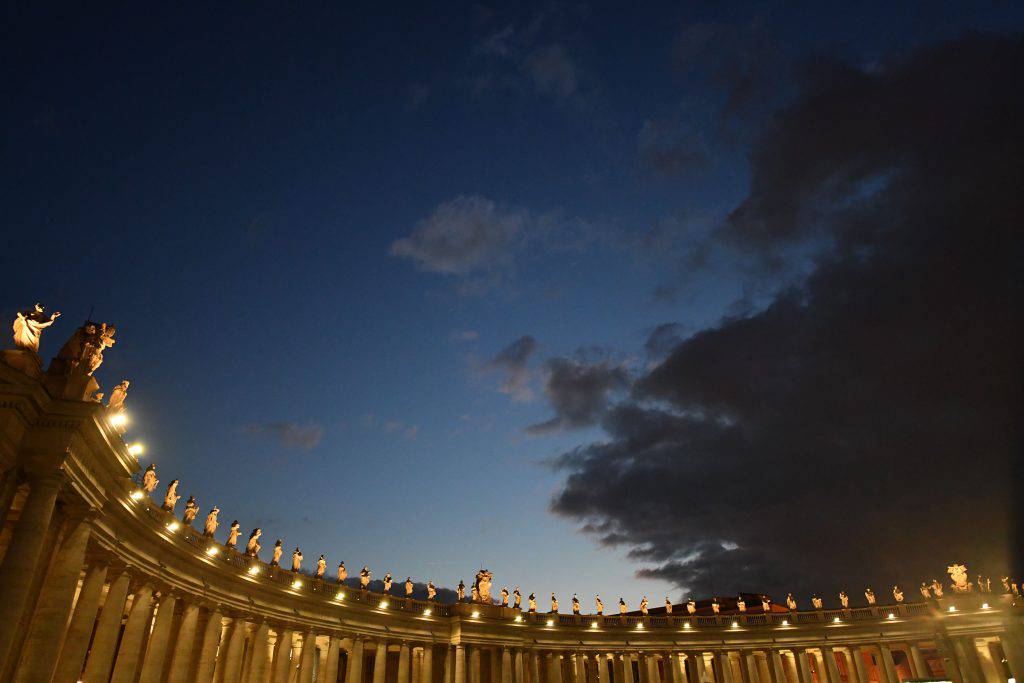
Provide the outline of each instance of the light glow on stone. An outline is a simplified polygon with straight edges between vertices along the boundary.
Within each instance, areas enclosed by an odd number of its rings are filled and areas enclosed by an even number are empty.
[[[474,618],[479,618],[480,614],[479,611],[474,611],[471,613],[471,617]]]
[[[335,595],[335,600],[342,601],[345,597],[345,593],[340,591]]]
[[[137,457],[144,453],[144,446],[140,443],[136,442],[128,445],[128,451],[130,455]]]
[[[985,602],[987,603],[983,603],[981,606],[982,609],[988,609],[990,608],[989,603]]]
[[[379,608],[382,609],[387,609],[389,605],[389,603],[386,599],[379,604]]]
[[[598,623],[597,621],[593,621],[592,623],[591,621],[591,628],[593,629],[597,629],[598,627]]]
[[[291,586],[294,590],[295,589],[301,588],[302,584],[301,580],[296,579],[292,582]]]
[[[167,529],[172,532],[177,530],[180,526],[180,525],[177,521],[173,521],[167,524]]]
[[[683,626],[684,629],[689,629],[691,628],[691,624],[689,622],[685,622]]]
[[[123,412],[112,415],[109,419],[110,424],[114,426],[124,426],[127,422],[127,415]]]
[[[432,610],[428,608],[423,611],[424,616],[429,616],[432,614]]]
[[[219,552],[218,548],[211,546],[206,551],[207,555],[212,556],[216,556]]]
[[[550,619],[546,621],[546,626],[550,627],[554,626],[554,621]]]
[[[517,615],[514,620],[516,623],[520,623],[523,621],[523,617],[521,615]]]
[[[259,567],[257,566],[253,566],[248,569],[248,573],[251,575],[257,575],[259,572]]]
[[[951,613],[956,612],[956,607],[952,605],[948,608],[948,613],[949,611]]]
[[[142,499],[145,495],[142,490],[137,490],[130,493],[130,498],[137,501]]]
[[[889,613],[886,619],[893,620],[895,619],[895,614],[893,613]]]

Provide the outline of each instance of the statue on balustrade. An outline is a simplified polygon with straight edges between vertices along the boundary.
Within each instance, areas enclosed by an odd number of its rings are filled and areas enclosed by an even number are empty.
[[[574,593],[571,601],[573,614],[578,615],[580,614],[580,602],[577,596],[578,595]]]
[[[192,525],[198,513],[199,507],[193,495],[190,495],[185,505],[183,516],[183,522],[188,525]]]
[[[294,573],[298,573],[301,568],[301,564],[303,557],[303,555],[298,545],[292,554],[292,567],[291,571]]]
[[[931,590],[927,583],[922,582],[920,586],[919,590],[923,598],[927,599],[931,598]]]
[[[1011,592],[1009,576],[1001,576],[1001,581],[1003,586],[1004,594],[1008,594]]]
[[[476,589],[476,600],[486,604],[491,604],[492,602],[490,591],[493,579],[493,573],[485,569],[481,569],[476,575],[474,585]]]
[[[510,593],[507,587],[503,587],[500,592],[501,598],[501,605],[506,608],[509,604],[509,599]]]
[[[431,580],[427,584],[427,598],[429,602],[435,599],[437,591],[435,586]]]
[[[668,596],[666,596],[665,603],[665,608],[666,614],[671,615],[673,608],[672,602]]]
[[[280,566],[280,560],[283,554],[283,543],[282,539],[277,539],[272,554],[272,559],[270,565],[274,567]]]
[[[746,612],[746,603],[743,597],[739,596],[737,600],[737,607],[738,611],[742,612]]]
[[[460,579],[460,581],[457,587],[457,600],[461,602],[465,599],[465,586],[464,581]]]
[[[987,577],[986,580],[986,592],[991,593],[991,577]]]
[[[550,612],[557,614],[559,610],[558,600],[553,592],[551,595],[551,608]]]
[[[932,593],[935,598],[943,598],[943,587],[941,583],[937,579],[933,578],[932,585]]]
[[[892,594],[894,598],[897,603],[902,603],[904,600],[904,594],[901,589],[897,586],[893,586]]]
[[[80,374],[90,376],[99,368],[103,361],[103,353],[105,349],[114,345],[116,329],[114,325],[86,321],[63,346],[50,366],[50,372],[63,375]]]
[[[1011,588],[1014,595],[1019,595],[1018,583],[1016,582],[1011,582]]]
[[[531,593],[528,597],[529,612],[537,612],[537,607],[536,598],[534,593]]]
[[[159,482],[155,474],[156,467],[155,463],[152,463],[147,466],[143,476],[143,490],[147,493],[152,493],[155,489]]]
[[[479,591],[477,585],[474,583],[471,587],[471,602],[476,603],[480,601],[479,596]]]
[[[696,602],[690,598],[687,602],[687,612],[690,614],[695,614],[696,610]]]
[[[367,565],[365,565],[360,572],[360,586],[362,590],[367,590],[372,576],[372,572]]]
[[[217,517],[219,513],[219,507],[213,507],[208,514],[205,521],[204,530],[204,537],[209,538],[213,538],[218,525],[218,521]]]
[[[15,348],[38,354],[39,346],[42,330],[52,325],[62,313],[56,311],[47,317],[44,312],[44,307],[37,302],[33,308],[17,312],[13,324]]]
[[[646,596],[643,596],[640,605],[640,610],[643,615],[648,615],[648,601]]]
[[[720,613],[721,606],[717,598],[718,597],[713,597],[712,600],[712,605],[711,603],[713,613],[717,614]]]
[[[317,560],[316,578],[322,581],[325,573],[327,562],[324,555],[322,553]]]
[[[849,597],[844,591],[840,591],[839,596],[840,602],[843,609],[849,609]]]
[[[235,550],[237,545],[238,539],[240,535],[240,524],[238,520],[234,520],[230,526],[227,539],[225,543],[225,547],[231,550]]]
[[[390,593],[393,582],[393,578],[391,572],[387,572],[383,579],[383,589],[384,593]]]
[[[793,593],[788,593],[786,599],[786,605],[789,610],[794,611],[797,609],[797,604],[792,594]]]
[[[261,528],[254,528],[252,531],[248,540],[245,553],[246,555],[254,558],[258,558],[258,554],[261,548],[261,545],[258,541],[262,533]]]
[[[966,593],[971,591],[972,585],[968,579],[968,575],[966,566],[961,564],[952,564],[946,570],[953,582],[951,586],[954,592],[959,593]]]
[[[866,588],[864,594],[868,605],[876,605],[876,597],[873,591],[870,587]]]
[[[619,609],[620,615],[624,615],[628,612],[628,608],[626,603],[623,597],[620,597],[619,604]]]
[[[348,576],[344,561],[341,561],[337,568],[337,575],[338,583],[342,583],[346,580]]]
[[[124,412],[125,408],[125,402],[127,393],[130,383],[128,380],[123,380],[112,389],[110,397],[107,404],[108,414],[112,415]]]
[[[761,601],[763,613],[764,611],[766,613],[771,611],[770,600],[769,596],[762,596]]]
[[[596,614],[600,616],[603,615],[603,608],[604,610],[603,602],[600,598],[599,595],[595,595]]]
[[[818,596],[813,594],[812,599],[812,604],[815,609],[822,609],[822,599]]]
[[[521,609],[522,595],[519,586],[515,586],[513,592],[513,601],[514,599],[513,608],[516,609]]]
[[[414,583],[409,576],[405,581],[405,593],[407,598],[412,598],[414,591]]]
[[[174,479],[168,486],[164,501],[162,508],[164,510],[172,513],[177,502],[181,496],[176,493],[176,488],[179,482],[179,479]]]

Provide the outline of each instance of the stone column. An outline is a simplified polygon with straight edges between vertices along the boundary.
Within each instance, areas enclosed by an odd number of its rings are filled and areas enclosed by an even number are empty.
[[[603,658],[601,653],[594,653],[592,656],[592,661],[594,665],[596,683],[608,683],[607,679],[608,677]]]
[[[125,607],[130,580],[129,574],[125,570],[109,587],[92,640],[92,646],[89,650],[83,677],[87,681],[109,681],[115,647],[121,626],[121,622]]]
[[[433,653],[434,647],[433,643],[428,643],[423,646],[421,665],[420,663],[420,678],[418,683],[433,683]]]
[[[879,643],[878,646],[880,657],[881,670],[879,671],[880,677],[884,677],[884,683],[899,683],[891,651],[888,645],[884,643]]]
[[[721,650],[716,653],[716,662],[719,676],[721,677],[721,683],[734,683],[734,678],[730,654],[728,650]]]
[[[266,622],[262,622],[257,628],[253,638],[252,653],[248,679],[250,683],[263,683],[267,676],[268,660],[269,636],[269,626]],[[336,680],[337,668],[337,659],[335,659],[335,667],[334,671]],[[337,651],[335,648],[335,656],[337,656]],[[337,642],[332,639],[332,643]]]
[[[780,650],[773,648],[767,652],[770,663],[770,669],[773,683],[788,683],[788,681]]]
[[[682,683],[677,681],[676,669],[673,665],[673,653],[669,651],[665,651],[662,656],[663,674],[665,683]]]
[[[4,527],[5,522],[20,483],[20,479],[17,467],[9,467],[3,474],[2,480],[0,480],[0,530]]]
[[[472,646],[469,652],[469,677],[470,683],[481,683],[480,658],[480,648],[477,646]]]
[[[523,652],[521,648],[516,648],[514,656],[514,679],[515,683],[526,683],[523,656]]]
[[[199,612],[199,605],[192,603],[183,605],[182,617],[174,643],[167,677],[168,683],[187,683],[191,681],[190,672]]]
[[[1020,636],[1007,632],[1000,634],[1000,644],[1005,655],[1011,671],[1017,681],[1024,681],[1024,644]]]
[[[454,662],[454,648],[449,644],[445,644],[444,649],[444,658],[442,664],[442,672],[441,683],[454,683],[455,679]]]
[[[54,677],[57,681],[77,681],[82,670],[86,652],[96,619],[100,600],[107,573],[107,564],[98,563],[89,567],[83,582],[55,672]]]
[[[244,618],[236,616],[232,621],[224,637],[225,642],[217,652],[214,677],[218,682],[231,683],[237,683],[241,673],[242,663],[242,657],[244,653],[244,643],[246,632],[246,623]]]
[[[859,646],[849,646],[849,659],[852,663],[852,670],[850,673],[851,683],[869,683],[869,677],[862,650]]]
[[[387,641],[380,639],[377,642],[377,648],[375,654],[374,660],[373,683],[385,683],[386,669],[387,645]]]
[[[841,683],[840,673],[838,667],[834,651],[832,647],[822,647],[821,651],[824,662],[824,669],[830,683]]]
[[[958,665],[966,681],[984,681],[984,676],[977,658],[976,654],[969,649],[975,647],[972,637],[957,637],[952,639]]]
[[[454,683],[467,683],[466,668],[466,659],[465,646],[460,644],[455,646],[454,679]]]
[[[549,683],[562,683],[561,668],[561,655],[557,653],[551,653],[550,666],[551,664]]]
[[[637,667],[639,683],[652,683],[650,679],[650,671],[645,653],[641,651],[636,654],[637,660]]]
[[[0,670],[4,670],[9,659],[15,659],[18,653],[11,652],[25,607],[29,599],[30,588],[35,578],[44,540],[50,525],[62,477],[59,471],[45,475],[37,475],[29,478],[31,488],[0,566]]]
[[[792,650],[796,664],[798,676],[801,683],[812,683],[812,679],[810,669],[810,665],[807,651],[801,648],[797,648]]]
[[[132,604],[121,639],[110,683],[133,683],[137,672],[142,653],[143,639],[150,626],[153,590],[151,586],[143,583],[134,594]]]
[[[174,595],[165,594],[161,599],[158,605],[143,663],[139,683],[160,683],[166,658],[168,645],[177,599]]]
[[[272,683],[288,683],[290,675],[290,665],[291,663],[290,654],[292,646],[293,632],[291,629],[278,629],[277,632],[272,665]]]
[[[530,683],[540,683],[539,664],[539,653],[535,650],[531,650],[529,653],[530,677]]]
[[[407,642],[403,641],[400,645],[397,678],[398,683],[411,683],[410,673],[411,674],[410,648]]]
[[[512,657],[509,647],[506,646],[501,649],[501,676],[500,683],[512,683]]]
[[[749,683],[760,683],[760,678],[757,666],[756,655],[752,652],[748,650],[741,650],[739,653],[739,659],[742,681]]]
[[[308,631],[302,635],[302,645],[300,658],[299,675],[298,679],[299,683],[312,683],[313,679],[314,662],[316,651],[316,636],[312,631]]]
[[[353,637],[352,646],[348,656],[347,669],[345,679],[345,683],[362,683],[363,654],[363,639],[360,637]]]
[[[208,683],[212,681],[215,667],[217,650],[220,643],[223,617],[219,610],[212,611],[206,624],[203,633],[196,670],[196,683]]]
[[[91,529],[90,519],[78,517],[68,520],[69,528],[51,568],[46,577],[30,628],[21,650],[21,662],[14,679],[18,683],[50,680],[54,673],[56,662],[55,652],[60,652],[65,638],[65,631],[71,611]]]
[[[909,643],[908,647],[911,660],[915,670],[914,672],[916,677],[921,678],[927,678],[931,676],[930,671],[924,659],[919,647],[916,643]]]

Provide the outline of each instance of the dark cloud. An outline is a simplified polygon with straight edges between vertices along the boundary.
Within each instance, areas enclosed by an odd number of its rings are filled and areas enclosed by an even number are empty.
[[[584,427],[594,424],[604,413],[613,394],[628,388],[629,374],[625,367],[613,365],[609,360],[589,363],[584,360],[558,357],[548,360],[545,366],[546,375],[545,392],[555,413],[554,417],[547,421],[527,427],[527,431],[533,433],[545,433],[559,429]]]
[[[767,307],[736,315],[681,341],[664,361],[634,383],[630,399],[612,408],[602,420],[608,438],[563,454],[556,464],[567,476],[552,503],[553,511],[580,520],[603,544],[626,548],[644,576],[661,577],[696,593],[750,591],[834,593],[939,578],[950,561],[966,562],[971,570],[993,575],[1015,569],[1011,552],[1020,546],[1020,497],[1013,498],[1020,454],[1024,333],[1020,269],[1024,218],[1024,92],[1017,82],[1024,66],[1024,42],[1018,37],[973,36],[897,58],[868,73],[842,64],[818,62],[794,102],[778,112],[752,151],[750,193],[726,221],[719,237],[736,249],[768,259],[795,245],[813,245],[817,255],[808,279],[775,295]]]
[[[514,399],[523,401],[532,399],[533,393],[529,386],[529,381],[532,375],[529,364],[531,358],[538,348],[536,340],[531,335],[523,335],[503,349],[488,363],[488,368],[500,370],[506,375],[499,389],[503,393],[510,394]]]
[[[671,322],[656,326],[650,333],[644,345],[644,350],[649,358],[661,360],[682,341],[682,335],[685,329],[681,323]]]
[[[281,422],[254,423],[247,426],[246,431],[252,437],[271,441],[287,448],[308,451],[319,444],[324,434],[323,427],[313,424],[302,425],[291,421],[279,421]]]
[[[703,170],[710,165],[710,156],[701,135],[697,129],[675,119],[645,120],[639,134],[637,156],[641,168],[652,174],[665,177],[675,177],[687,172]]]

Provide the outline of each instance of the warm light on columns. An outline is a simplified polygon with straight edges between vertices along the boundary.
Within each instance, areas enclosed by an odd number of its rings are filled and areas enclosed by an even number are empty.
[[[299,589],[302,585],[302,581],[298,579],[295,579],[291,584],[291,588],[295,589]]]
[[[142,499],[145,495],[142,490],[134,490],[130,495],[130,499],[137,501]]]
[[[113,415],[109,419],[109,421],[112,426],[118,427],[126,425],[128,421],[126,413],[118,413]]]
[[[218,548],[211,546],[206,550],[206,554],[212,557],[213,556],[217,555],[219,551]]]
[[[145,449],[142,443],[136,442],[128,445],[128,450],[129,454],[135,457],[138,457],[143,454]]]

